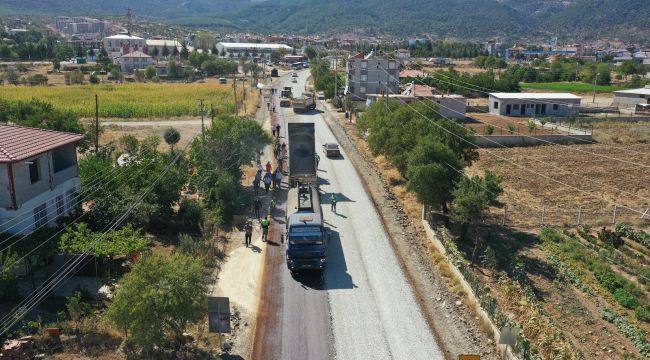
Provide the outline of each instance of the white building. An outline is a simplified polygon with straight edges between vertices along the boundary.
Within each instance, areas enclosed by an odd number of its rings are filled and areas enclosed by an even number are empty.
[[[0,232],[22,234],[39,227],[53,225],[56,219],[75,211],[79,186],[76,151],[76,143],[83,139],[83,135],[10,125],[0,125]]]
[[[293,49],[290,46],[283,44],[248,43],[240,43],[218,42],[216,47],[220,55],[225,53],[225,57],[244,57],[247,53],[249,57],[259,57],[263,54],[267,59],[273,51],[277,51],[283,49],[288,53],[291,53]]]
[[[613,105],[625,108],[632,108],[639,104],[650,104],[650,86],[646,86],[645,88],[625,90],[615,91],[613,92],[614,96],[612,103]]]
[[[466,116],[466,112],[467,102],[465,96],[453,94],[448,95],[440,94],[436,94],[434,88],[426,85],[421,85],[412,83],[407,85],[401,94],[389,94],[388,98],[397,100],[401,102],[410,103],[417,101],[429,101],[433,104],[427,106],[433,107],[434,104],[438,107],[437,112],[443,117],[463,120]],[[370,106],[383,96],[376,94],[367,94],[366,106]]]
[[[121,72],[131,72],[135,70],[142,70],[146,68],[151,65],[155,65],[156,62],[154,58],[140,51],[134,51],[121,56],[114,59],[115,63],[120,65]]]
[[[111,58],[116,58],[122,55],[135,51],[142,51],[146,47],[146,43],[145,39],[135,36],[128,34],[119,34],[103,38],[103,43],[104,47]]]
[[[164,39],[147,39],[146,44],[147,54],[153,54],[153,50],[156,49],[158,50],[158,57],[162,57],[163,48],[167,47],[170,56],[172,54],[175,48],[180,52],[181,48],[181,44],[176,40]]]
[[[397,54],[398,59],[401,61],[406,61],[410,59],[411,55],[410,56],[410,51],[406,49],[398,49]]]
[[[364,57],[362,53],[348,58],[346,66],[346,86],[345,95],[351,97],[354,101],[360,100],[365,101],[368,94],[400,94],[399,81],[399,60],[377,57],[371,53]]]
[[[572,113],[578,113],[582,98],[578,96],[568,93],[489,93],[489,112],[495,115],[499,115],[519,117],[542,116],[553,116],[564,117],[568,116]]]

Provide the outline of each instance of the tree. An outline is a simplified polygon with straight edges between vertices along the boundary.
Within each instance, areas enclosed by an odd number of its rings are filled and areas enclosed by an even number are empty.
[[[139,82],[143,82],[145,79],[145,72],[142,70],[134,70],[134,75],[135,79]]]
[[[172,52],[171,55],[175,57],[179,55],[179,51],[177,46],[173,46]]]
[[[198,189],[206,209],[212,212],[217,218],[227,222],[231,219],[233,215],[243,210],[242,206],[245,194],[240,182],[242,175],[242,167],[251,163],[265,146],[271,143],[269,135],[256,123],[244,117],[223,116],[214,122],[213,126],[206,130],[201,138],[197,138],[192,144],[190,155],[192,165],[195,169],[192,175],[191,184]]]
[[[53,68],[55,71],[59,71],[60,69],[60,61],[58,59],[54,59],[52,62],[53,66]]]
[[[168,76],[171,78],[176,78],[181,76],[181,70],[182,68],[174,61],[170,61],[168,64]]]
[[[206,53],[208,53],[210,49],[214,44],[214,37],[211,33],[204,31],[199,31],[196,36],[196,43],[200,49],[201,49]]]
[[[158,47],[154,47],[152,50],[150,55],[155,58],[157,58],[160,54],[160,49],[159,51]]]
[[[164,58],[167,58],[170,54],[169,48],[168,48],[166,44],[165,44],[162,49],[162,51],[161,53]]]
[[[169,146],[170,144],[171,151],[173,154],[173,149],[175,144],[179,143],[181,136],[179,131],[172,127],[170,127],[165,130],[163,137],[165,141]]]
[[[528,127],[529,134],[531,134],[534,132],[536,132],[537,126],[536,119],[530,119],[527,124],[527,129]]]
[[[105,232],[97,232],[93,231],[84,223],[78,223],[71,227],[67,228],[59,240],[59,249],[62,253],[69,254],[79,254],[88,251],[102,261],[108,260],[108,263],[112,265],[112,260],[115,256],[124,255],[128,256],[139,253],[149,248],[149,241],[141,235],[141,231],[133,228],[129,225],[121,229],[113,230]]]
[[[408,155],[408,163],[406,175],[407,181],[407,188],[412,191],[417,195],[419,201],[425,205],[435,207],[441,208],[445,214],[449,211],[447,205],[452,199],[452,193],[458,180],[460,179],[464,165],[456,156],[450,148],[433,138],[427,138],[420,142]]]
[[[484,135],[492,135],[495,129],[495,127],[491,124],[486,124],[484,128]]]
[[[472,264],[476,261],[479,245],[479,232],[478,225],[481,219],[485,216],[485,212],[490,204],[496,202],[497,197],[502,193],[501,182],[501,178],[488,171],[483,179],[479,176],[467,177],[462,178],[453,192],[453,218],[463,225],[462,238],[466,237],[468,225],[473,225],[474,231],[474,249],[472,257]]]
[[[305,47],[304,54],[309,58],[307,59],[311,60],[317,57],[317,53],[315,49],[311,47],[307,47],[306,49]]]
[[[181,48],[180,53],[179,52],[181,58],[186,60],[189,56],[190,55],[188,47],[186,42],[182,40],[181,44]]]
[[[152,80],[156,75],[156,71],[154,67],[152,65],[148,65],[150,66],[147,66],[144,72],[145,76],[148,80]]]
[[[120,281],[114,298],[106,312],[107,318],[135,345],[143,349],[147,354],[155,347],[162,347],[168,334],[179,338],[190,324],[200,321],[207,314],[206,299],[210,282],[209,274],[199,261],[185,255],[174,255],[170,257],[157,254],[144,255],[134,266],[132,270]]]
[[[39,100],[33,99],[29,101],[11,101],[4,99],[0,99],[0,122],[11,122],[22,126],[33,127],[51,130],[83,134],[85,130],[78,117],[71,110],[62,110],[55,108],[49,103]]]

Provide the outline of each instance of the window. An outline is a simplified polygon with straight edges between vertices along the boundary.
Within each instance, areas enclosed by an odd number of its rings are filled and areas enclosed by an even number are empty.
[[[521,105],[518,104],[514,104],[513,107],[514,110],[519,110],[519,106]]]
[[[497,101],[495,101],[493,105],[494,107],[494,109],[499,109],[499,102]]]
[[[553,104],[553,110],[558,110],[559,109],[559,105],[557,104]]]
[[[388,63],[388,69],[396,69],[396,62],[392,62],[392,61]]]
[[[37,182],[41,179],[39,165],[39,159],[37,158],[28,162],[29,166],[30,181],[33,184]]]
[[[367,69],[368,65],[367,61],[362,61],[361,64],[361,68],[366,69]]]
[[[365,94],[366,92],[366,87],[364,86],[360,86],[360,93]]]
[[[64,195],[60,195],[56,197],[56,203],[57,215],[61,215],[63,214],[65,210],[65,206]]]
[[[64,170],[74,165],[75,161],[73,152],[71,152],[69,147],[63,147],[65,148],[60,148],[52,151],[53,159],[53,171],[56,173],[60,171]]]
[[[368,79],[366,74],[362,74],[361,76],[360,74],[360,81],[367,81]]]
[[[68,210],[69,210],[73,209],[76,205],[76,203],[78,200],[78,195],[75,189],[71,189],[66,193],[67,199],[67,204]]]
[[[45,225],[48,221],[47,216],[47,212],[46,203],[34,208],[34,221],[35,227],[39,227]]]

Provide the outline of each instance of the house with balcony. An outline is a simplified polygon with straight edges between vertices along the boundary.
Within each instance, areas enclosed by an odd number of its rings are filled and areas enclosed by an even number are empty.
[[[0,232],[19,234],[28,233],[36,228],[54,225],[57,219],[69,214],[75,210],[80,184],[77,165],[76,144],[83,139],[83,135],[11,125],[0,125]]]
[[[369,94],[400,94],[400,84],[399,79],[400,75],[399,64],[399,60],[383,57],[375,56],[372,52],[368,55],[359,54],[349,57],[346,64],[346,84],[345,95],[356,101],[366,101]]]
[[[144,53],[140,51],[134,51],[119,57],[114,60],[115,63],[120,65],[120,69],[122,72],[129,73],[136,70],[142,70],[146,69],[149,65],[155,65],[156,63],[155,59],[149,55]]]

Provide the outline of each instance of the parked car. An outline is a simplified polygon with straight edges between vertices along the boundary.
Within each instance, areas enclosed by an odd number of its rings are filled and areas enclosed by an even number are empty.
[[[339,145],[335,143],[327,143],[323,144],[323,152],[325,153],[326,157],[340,157],[341,155],[339,147]]]
[[[219,83],[222,84],[227,84],[227,79],[223,77],[222,77],[220,78],[219,79]]]
[[[298,75],[296,72],[293,72],[291,76],[295,78],[299,76]]]
[[[297,79],[296,78],[292,78],[292,83],[297,83]]]
[[[319,91],[318,93],[317,91],[317,97],[319,100],[323,100],[325,99],[325,95],[323,91]]]

